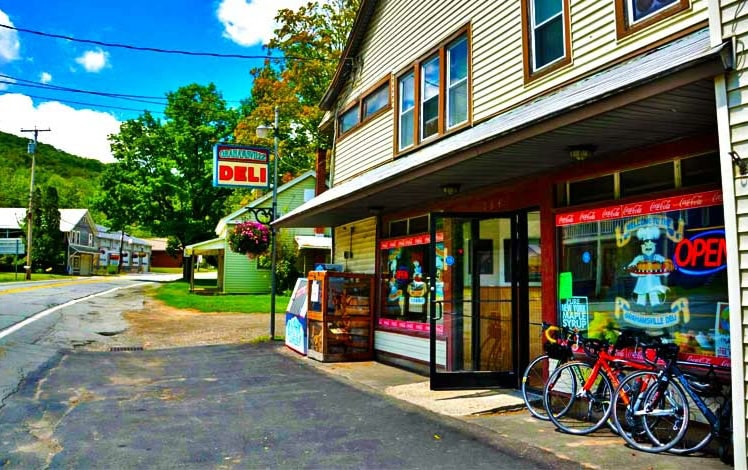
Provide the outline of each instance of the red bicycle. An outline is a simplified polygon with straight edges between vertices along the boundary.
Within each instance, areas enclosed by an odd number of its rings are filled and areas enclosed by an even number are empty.
[[[595,360],[593,364],[580,361],[568,362],[558,368],[551,374],[546,383],[543,396],[547,415],[557,428],[567,433],[581,435],[594,432],[609,420],[613,395],[624,376],[624,370],[654,370],[656,366],[616,356],[616,351],[632,347],[637,348],[641,341],[631,332],[622,332],[613,346],[606,340],[586,338],[581,341],[585,353]],[[628,403],[628,396],[621,397],[624,403]]]

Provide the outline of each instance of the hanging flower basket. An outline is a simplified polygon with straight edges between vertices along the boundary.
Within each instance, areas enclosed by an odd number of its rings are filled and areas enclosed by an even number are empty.
[[[229,247],[235,252],[246,255],[250,259],[262,254],[266,253],[269,247],[271,238],[270,229],[267,225],[254,221],[247,221],[237,224],[229,234],[228,239]]]

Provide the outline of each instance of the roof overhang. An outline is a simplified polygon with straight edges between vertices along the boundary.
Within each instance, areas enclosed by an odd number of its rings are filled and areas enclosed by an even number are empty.
[[[380,213],[424,205],[443,197],[439,188],[445,183],[460,183],[462,194],[561,168],[571,164],[567,147],[584,143],[595,143],[597,156],[611,155],[688,136],[717,133],[713,78],[732,66],[732,51],[728,43],[715,47],[710,46],[708,30],[704,29],[489,119],[448,138],[443,139],[337,185],[278,219],[273,225],[280,227],[303,227],[336,226],[371,216],[373,212]]]
[[[68,246],[70,250],[71,254],[73,253],[96,254],[100,254],[99,249],[95,247],[82,245],[73,244],[69,244]]]
[[[298,235],[294,237],[294,238],[299,250],[305,249],[309,249],[332,250],[332,238],[330,237],[309,235]]]
[[[225,251],[225,238],[216,238],[213,239],[193,244],[185,246],[184,255],[189,256],[204,255],[208,256],[213,255],[217,255]]]

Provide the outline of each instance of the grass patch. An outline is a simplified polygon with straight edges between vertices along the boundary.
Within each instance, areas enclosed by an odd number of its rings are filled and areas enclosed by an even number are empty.
[[[151,267],[150,272],[156,273],[177,274],[182,274],[183,271],[181,267]]]
[[[0,272],[0,283],[7,282],[25,281],[25,272],[14,273],[4,272]],[[70,278],[70,276],[59,274],[37,273],[32,273],[31,278],[33,281]]]
[[[152,293],[155,298],[174,308],[186,309],[190,308],[205,312],[270,313],[270,304],[271,298],[270,294],[240,295],[202,295],[189,292],[189,283],[184,281],[176,281],[163,284]],[[284,314],[290,295],[276,295],[276,314]],[[215,281],[205,280],[195,280],[196,285],[215,285]],[[208,281],[199,283],[197,281]]]

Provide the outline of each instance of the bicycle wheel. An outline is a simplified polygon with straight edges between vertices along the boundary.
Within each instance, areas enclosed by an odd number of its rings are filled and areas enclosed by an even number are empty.
[[[524,373],[522,378],[521,389],[523,399],[526,406],[533,416],[542,420],[549,420],[543,404],[543,392],[546,381],[549,376],[558,366],[562,361],[550,358],[546,353],[536,358],[529,364]]]
[[[649,371],[642,371],[628,375],[621,383],[613,399],[612,412],[620,434],[628,444],[640,451],[656,453],[668,450],[677,444],[686,432],[688,426],[689,412],[686,395],[678,384],[671,380],[664,382],[660,380],[657,372]]]
[[[715,436],[715,430],[709,422],[707,418],[689,396],[689,424],[688,429],[682,439],[668,451],[675,454],[688,454],[695,453],[703,449],[712,441]],[[705,403],[718,414],[724,405],[725,397],[711,397],[699,396]]]
[[[544,390],[544,404],[549,418],[561,431],[572,434],[581,435],[593,432],[601,427],[609,417],[612,391],[609,379],[603,374],[596,374],[587,390],[584,386],[593,374],[593,367],[588,364],[580,362],[571,362],[563,365],[555,370],[546,383]]]

